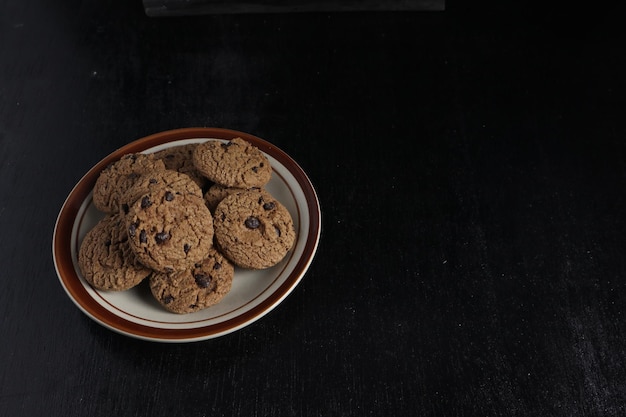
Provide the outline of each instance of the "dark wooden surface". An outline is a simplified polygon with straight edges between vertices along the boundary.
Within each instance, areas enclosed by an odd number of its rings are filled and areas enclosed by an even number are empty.
[[[255,14],[157,19],[147,17],[139,1],[58,2],[7,0],[0,4],[0,336],[0,416],[626,416],[626,123],[626,57],[620,19],[611,11],[574,22],[537,13],[465,15],[448,6],[446,12]],[[86,171],[108,153],[130,141],[163,130],[190,126],[225,127],[249,132],[275,143],[301,164],[318,190],[323,214],[322,238],[317,255],[302,283],[276,310],[250,326],[218,339],[188,344],[153,344],[118,335],[91,321],[67,298],[56,276],[50,250],[55,218],[68,192]]]

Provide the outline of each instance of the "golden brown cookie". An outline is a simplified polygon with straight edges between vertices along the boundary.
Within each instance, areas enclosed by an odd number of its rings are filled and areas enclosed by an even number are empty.
[[[150,278],[150,285],[151,291],[156,300],[168,311],[181,314],[196,312],[214,305],[221,301],[226,294],[231,290],[234,273],[234,266],[215,249],[211,248],[206,258],[192,267],[183,271],[171,273],[155,273]]]
[[[101,290],[124,291],[137,285],[151,274],[152,270],[139,263],[134,253],[129,246],[123,214],[115,213],[104,217],[86,234],[80,246],[78,256],[79,267],[85,280],[95,288]]]
[[[234,264],[241,267],[251,269],[262,269],[270,267],[280,262],[294,245],[296,235],[292,217],[286,208],[268,192],[248,191],[240,193],[232,194],[224,198],[217,206],[214,215],[215,240],[220,251]]]
[[[247,191],[249,190],[260,191],[265,190],[260,187],[255,187],[248,189],[244,188],[232,187],[228,187],[218,184],[213,184],[204,194],[205,203],[209,209],[213,212],[221,200],[227,196],[236,193]]]
[[[123,212],[127,213],[131,205],[144,195],[162,189],[168,189],[174,192],[195,194],[200,197],[204,197],[201,188],[188,175],[169,169],[163,169],[141,174],[134,183],[120,198]]]
[[[141,174],[165,168],[163,161],[155,159],[153,155],[149,154],[134,153],[125,155],[119,160],[106,167],[100,174],[96,181],[93,191],[93,201],[96,208],[106,213],[113,213],[119,211],[121,197],[134,183]]]
[[[129,212],[126,217],[126,222],[130,246],[137,256],[140,262],[156,271],[163,272],[181,271],[204,259],[207,255],[213,243],[213,224],[211,213],[205,204],[203,198],[194,194],[174,192],[167,189],[162,189],[145,195],[140,198],[129,208]]]
[[[198,145],[198,143],[190,143],[187,144],[175,146],[158,151],[153,154],[155,158],[163,161],[167,169],[174,170],[187,175],[203,190],[206,190],[212,183],[197,170],[193,162],[193,152]]]
[[[269,160],[258,148],[241,138],[236,138],[226,142],[218,140],[209,140],[198,145],[193,153],[193,163],[200,173],[213,182],[229,187],[249,188],[254,187],[261,187],[268,183],[271,177],[272,169]]]

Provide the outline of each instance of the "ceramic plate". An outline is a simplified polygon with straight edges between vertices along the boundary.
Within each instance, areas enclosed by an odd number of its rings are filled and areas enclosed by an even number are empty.
[[[245,327],[267,314],[289,295],[301,280],[313,260],[320,237],[321,213],[317,195],[307,175],[291,157],[267,141],[243,132],[217,128],[187,128],[158,133],[135,141],[113,152],[88,171],[72,190],[61,209],[56,222],[53,239],[53,259],[60,282],[71,300],[89,317],[111,330],[140,339],[165,342],[185,342],[209,339],[224,335]],[[280,264],[265,270],[247,270],[236,268],[231,291],[220,303],[198,312],[181,315],[168,312],[159,305],[146,285],[140,285],[128,291],[108,292],[95,290],[82,278],[77,261],[78,248],[84,236],[104,215],[93,206],[92,189],[101,170],[125,154],[139,152],[149,153],[173,146],[215,139],[226,141],[240,136],[259,148],[269,159],[273,168],[272,178],[267,186],[268,191],[286,206],[293,218],[297,234],[295,246]]]

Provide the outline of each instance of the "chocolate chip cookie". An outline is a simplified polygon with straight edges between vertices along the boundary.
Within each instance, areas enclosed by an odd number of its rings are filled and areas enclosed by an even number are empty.
[[[133,185],[135,181],[141,174],[165,168],[163,161],[155,159],[154,155],[148,154],[134,153],[125,155],[119,160],[106,167],[100,174],[96,181],[93,191],[93,201],[94,205],[97,209],[106,213],[114,213],[120,210],[120,202],[122,195]]]
[[[101,290],[121,291],[129,289],[137,285],[151,274],[152,270],[139,263],[134,253],[129,246],[123,214],[117,213],[108,215],[102,219],[91,229],[86,234],[79,248],[78,259],[79,268],[85,280],[95,288]]]
[[[211,248],[206,258],[192,267],[183,271],[171,273],[155,273],[150,278],[150,289],[156,300],[168,311],[180,314],[195,312],[213,306],[222,300],[224,296],[230,292],[234,274],[234,266],[215,249]]]
[[[193,152],[193,162],[199,172],[213,182],[229,187],[249,188],[254,187],[261,187],[269,182],[272,172],[272,168],[268,159],[258,148],[241,138],[236,138],[226,142],[215,140],[209,140],[198,145]]]
[[[212,184],[210,181],[197,170],[193,162],[193,152],[198,145],[198,143],[190,143],[187,144],[175,146],[158,151],[153,154],[155,158],[163,161],[167,169],[174,170],[187,175],[204,191]]]
[[[127,213],[131,205],[144,195],[162,189],[168,189],[173,192],[186,193],[194,194],[203,198],[203,192],[196,182],[186,174],[173,170],[165,169],[141,174],[134,183],[120,198],[123,212]]]
[[[221,200],[227,196],[232,194],[237,193],[243,192],[249,190],[260,191],[264,188],[256,187],[250,188],[250,189],[234,187],[230,187],[224,186],[220,184],[212,184],[204,194],[205,203],[209,209],[213,212]]]
[[[129,212],[126,217],[126,223],[130,246],[140,262],[156,271],[167,272],[181,271],[204,259],[212,246],[214,233],[211,213],[205,204],[203,198],[194,194],[174,192],[166,188],[142,196],[129,208]]]
[[[250,269],[263,269],[273,266],[282,260],[294,245],[296,235],[293,220],[288,210],[268,192],[248,191],[240,193],[232,194],[224,198],[215,209],[214,218],[215,239],[218,248],[228,259],[238,266]]]

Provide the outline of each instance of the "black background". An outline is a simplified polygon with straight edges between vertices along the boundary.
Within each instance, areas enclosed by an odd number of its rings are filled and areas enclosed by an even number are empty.
[[[392,12],[240,14],[168,18],[147,18],[140,2],[115,0],[58,2],[6,0],[0,6],[0,416],[626,416],[626,270],[626,197],[626,54],[620,14],[611,9],[569,16],[540,9],[477,10],[448,3],[445,12]],[[310,176],[322,204],[322,235],[317,255],[301,284],[275,310],[252,325],[221,338],[186,344],[150,343],[119,335],[90,320],[69,301],[56,276],[51,253],[52,230],[64,199],[84,173],[107,154],[130,141],[164,130],[196,126],[226,127],[265,138],[292,156]]]

